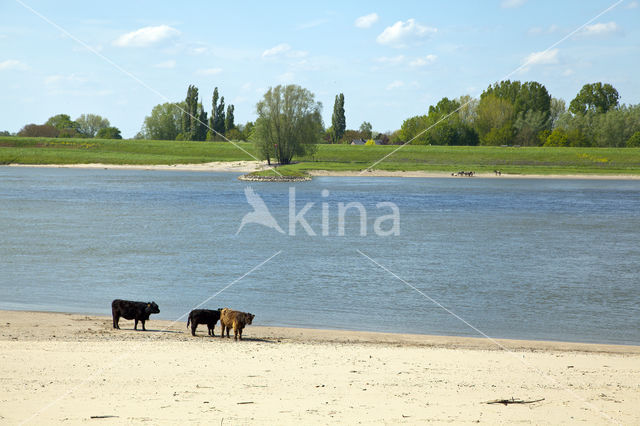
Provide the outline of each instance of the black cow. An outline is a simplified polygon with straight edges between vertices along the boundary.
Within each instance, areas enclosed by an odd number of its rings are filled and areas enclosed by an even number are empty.
[[[189,314],[187,324],[187,328],[189,328],[189,324],[191,324],[191,332],[194,337],[196,329],[199,324],[207,324],[208,330],[208,335],[215,336],[214,331],[215,325],[220,318],[220,314],[221,308],[217,310],[200,309],[192,310]]]
[[[141,321],[142,325],[142,330],[146,332],[145,325],[145,321],[149,319],[150,314],[160,313],[158,305],[154,302],[137,302],[117,299],[112,302],[113,328],[116,329],[120,329],[118,324],[120,316],[128,320],[135,320],[134,329],[137,330],[138,321]]]

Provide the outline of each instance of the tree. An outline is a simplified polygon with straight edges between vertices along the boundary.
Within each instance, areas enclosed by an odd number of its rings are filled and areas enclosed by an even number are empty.
[[[122,137],[120,131],[117,127],[113,127],[109,126],[111,127],[104,127],[97,131],[96,138],[105,139],[122,139]]]
[[[332,118],[332,133],[331,135],[332,143],[337,143],[342,137],[346,129],[346,121],[344,105],[344,97],[343,93],[341,93],[335,97],[334,108]]]
[[[404,121],[399,132],[399,139],[405,143],[409,142],[416,145],[426,145],[430,143],[429,135],[425,133],[419,134],[428,128],[428,119],[426,115],[422,115],[420,116],[415,116],[405,120]]]
[[[45,124],[55,127],[59,132],[57,137],[72,137],[83,136],[78,133],[78,123],[72,121],[69,115],[65,114],[59,114],[49,118]]]
[[[359,129],[364,139],[370,139],[372,136],[372,127],[371,123],[365,121],[361,124],[360,129]]]
[[[271,156],[275,157],[280,164],[289,164],[294,156],[310,155],[314,153],[320,140],[323,129],[321,114],[322,104],[315,101],[313,93],[297,85],[279,85],[274,88],[270,88],[265,94],[263,99],[257,105],[258,118],[256,122],[253,139],[262,156],[269,161]]]
[[[47,137],[54,138],[58,137],[60,131],[52,125],[47,124],[41,125],[31,124],[27,124],[18,132],[18,136],[25,137]]]
[[[637,131],[630,137],[626,144],[626,146],[632,148],[636,148],[640,147],[640,131]]]
[[[508,100],[500,98],[494,95],[486,95],[481,98],[477,110],[477,117],[475,121],[475,127],[479,135],[482,144],[491,145],[496,145],[509,144],[513,135],[513,130],[512,126],[515,118],[514,107]],[[487,135],[493,131],[493,135],[487,140]]]
[[[514,110],[515,114],[524,116],[531,111],[535,111],[541,113],[545,122],[549,119],[551,108],[551,101],[552,99],[545,86],[537,82],[526,82],[521,85],[516,97],[514,104]]]
[[[235,128],[234,117],[234,110],[235,108],[233,104],[230,104],[227,108],[225,120],[225,134],[228,134],[227,133]]]
[[[218,87],[215,87],[212,96],[212,108],[209,120],[209,130],[207,134],[207,140],[217,140],[217,136],[213,130],[215,127],[215,123],[217,108],[219,97]]]
[[[93,138],[100,129],[105,128],[110,126],[109,120],[98,115],[92,114],[83,114],[74,121],[77,123],[77,128],[78,132],[88,137]]]
[[[79,124],[73,121],[72,121],[69,115],[65,114],[59,114],[49,118],[45,123],[47,125],[51,125],[59,130],[68,129],[72,129],[77,130]]]
[[[216,108],[216,114],[213,123],[213,128],[218,134],[220,136],[224,135],[225,131],[225,105],[224,96],[222,96],[219,103]]]
[[[619,95],[616,89],[610,84],[604,84],[597,82],[598,83],[585,84],[575,98],[570,103],[569,111],[575,114],[583,114],[589,111],[597,113],[605,113],[611,109],[618,106]]]
[[[146,139],[161,140],[176,140],[181,131],[183,110],[185,109],[184,103],[165,103],[157,105],[153,108],[150,116],[145,117],[142,133],[143,133]]]
[[[11,136],[11,133],[8,131],[0,131],[0,136]]]
[[[546,140],[544,144],[545,147],[563,147],[568,146],[568,138],[567,133],[564,129],[560,128],[555,128],[549,135]]]
[[[200,113],[198,109],[198,89],[193,85],[189,85],[186,98],[184,102],[185,107],[182,114],[181,133],[181,139],[184,140],[192,140],[190,141],[198,140],[199,126]]]
[[[524,146],[536,146],[540,144],[540,140],[537,136],[543,131],[548,130],[548,116],[542,111],[534,110],[530,110],[525,113],[521,113],[514,122],[513,127],[516,133],[515,138],[517,144]]]
[[[566,105],[564,100],[555,98],[552,97],[550,107],[550,115],[549,119],[550,129],[554,129],[556,127],[558,120],[566,111]]]

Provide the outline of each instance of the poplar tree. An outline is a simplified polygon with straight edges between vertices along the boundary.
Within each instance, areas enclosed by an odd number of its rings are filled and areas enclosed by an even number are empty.
[[[346,129],[346,122],[344,106],[344,96],[341,92],[340,94],[335,96],[334,109],[332,117],[332,142],[337,143],[342,137]]]
[[[222,96],[219,103],[216,107],[216,110],[212,128],[221,135],[224,135],[225,131],[225,109],[224,96]]]
[[[185,104],[182,117],[182,138],[185,140],[197,140],[199,128],[198,94],[198,90],[196,86],[190,85],[187,92],[187,96],[185,100]]]
[[[217,108],[218,101],[219,97],[218,89],[219,88],[215,87],[213,92],[212,101],[212,107],[211,114],[209,120],[209,128],[211,129],[215,129],[215,123]],[[211,136],[210,140],[215,140],[217,139],[217,135],[211,130],[210,129]]]
[[[234,117],[234,106],[235,105],[231,104],[227,107],[227,110],[225,120],[225,132],[229,132],[231,130],[235,128]]]

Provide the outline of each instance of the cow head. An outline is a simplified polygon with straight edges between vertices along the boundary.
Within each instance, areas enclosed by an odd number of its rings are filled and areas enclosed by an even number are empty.
[[[158,305],[154,302],[152,302],[147,304],[145,311],[150,314],[155,314],[160,313],[160,311]]]
[[[252,321],[255,317],[255,315],[250,313],[247,313],[246,316],[246,320],[247,320],[246,324],[252,324]]]

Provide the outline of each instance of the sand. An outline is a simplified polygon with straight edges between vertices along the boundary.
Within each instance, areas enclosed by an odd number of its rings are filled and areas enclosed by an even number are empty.
[[[174,323],[151,319],[147,324],[148,332],[133,331],[133,321],[121,320],[121,330],[112,330],[111,318],[69,314],[0,311],[0,423],[126,424],[144,422],[151,424],[343,424],[504,423],[556,424],[565,423],[605,424],[609,423],[638,424],[640,420],[640,347],[500,340],[508,351],[485,339],[248,326],[243,342],[207,336],[203,327],[194,338],[187,331],[185,322]],[[542,401],[528,404],[490,405],[486,401],[511,398]]]
[[[506,179],[516,178],[521,179],[588,179],[611,180],[640,180],[640,175],[610,174],[547,174],[543,175],[529,174],[513,174],[503,173],[499,175],[492,173],[478,173],[471,177],[462,177],[454,176],[449,172],[403,171],[370,170],[360,171],[344,171],[310,170],[309,175],[314,176],[359,177],[394,177],[417,178],[440,178],[463,179],[479,178]],[[152,165],[114,165],[97,163],[93,164],[82,164],[60,165],[55,164],[47,165],[10,164],[6,167],[35,167],[58,168],[108,169],[125,170],[167,170],[209,172],[229,172],[248,173],[269,168],[266,162],[256,161],[231,161],[227,162],[213,162],[198,164]]]

